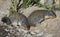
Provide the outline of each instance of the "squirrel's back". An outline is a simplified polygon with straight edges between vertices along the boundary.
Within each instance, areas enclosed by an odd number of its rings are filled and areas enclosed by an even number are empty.
[[[54,11],[50,10],[37,10],[33,11],[29,17],[28,16],[29,22],[31,25],[35,25],[44,21],[45,19],[56,18],[56,15]]]

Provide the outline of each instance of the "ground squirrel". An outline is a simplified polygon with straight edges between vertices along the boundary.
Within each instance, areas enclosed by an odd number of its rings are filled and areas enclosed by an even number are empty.
[[[30,30],[30,27],[33,26],[34,26],[35,28],[36,24],[40,23],[39,24],[45,20],[49,19],[50,18],[56,18],[56,14],[51,10],[37,10],[33,12],[32,13],[28,18],[21,13],[15,12],[14,12],[8,17],[4,17],[3,16],[2,21],[7,24],[17,25],[15,26],[20,26],[20,25],[24,28],[22,29],[29,30]],[[46,17],[47,16],[49,17]]]
[[[36,24],[40,24],[41,23],[45,20],[52,18],[52,19],[57,17],[54,11],[52,10],[36,10],[32,12],[28,18],[29,22],[31,26],[36,26]]]
[[[30,25],[29,25],[27,17],[22,14],[23,13],[14,12],[12,13],[7,17],[3,17],[2,19],[2,23],[3,22],[9,25],[10,24],[14,26],[23,26],[21,27],[27,30],[28,30],[30,29]]]

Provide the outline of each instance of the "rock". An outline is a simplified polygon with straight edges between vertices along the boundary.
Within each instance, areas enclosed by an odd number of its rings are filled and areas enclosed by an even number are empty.
[[[11,4],[11,0],[0,0],[0,10],[4,10],[4,11],[9,9],[12,3]]]
[[[57,16],[57,18],[60,18],[60,11],[55,11],[55,12]]]
[[[60,37],[59,33],[60,35],[60,19],[56,18],[55,19],[51,19],[45,20],[45,21],[41,23],[42,24],[36,27],[31,27],[31,32],[34,32],[36,34],[33,34],[37,36],[35,37]]]
[[[56,19],[58,18],[54,19],[53,19],[48,22],[45,28],[47,29],[43,31],[45,32],[44,33],[43,37],[60,37],[59,33],[60,34],[59,30],[60,31],[59,27],[60,29],[60,19]]]

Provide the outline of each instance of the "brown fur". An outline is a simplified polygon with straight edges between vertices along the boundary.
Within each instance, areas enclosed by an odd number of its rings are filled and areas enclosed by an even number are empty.
[[[54,11],[51,10],[37,10],[32,12],[32,14],[28,18],[29,19],[30,26],[33,26],[36,27],[36,21],[35,21],[38,18],[37,23],[38,23],[38,20],[41,24],[44,20],[50,19],[50,18],[53,19],[57,17]],[[47,13],[50,14],[46,19],[45,16],[47,16]],[[39,17],[36,16],[40,16],[41,17],[41,19]],[[43,19],[41,20],[41,19]],[[50,12],[49,12],[50,11]],[[39,20],[40,20],[40,21]]]

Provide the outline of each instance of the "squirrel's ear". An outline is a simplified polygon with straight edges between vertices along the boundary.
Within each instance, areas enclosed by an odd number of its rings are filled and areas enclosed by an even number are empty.
[[[7,17],[3,17],[1,21],[4,23],[9,24],[11,24],[11,20]]]
[[[11,21],[7,16],[6,21],[7,21],[6,24],[9,25],[11,24]]]

